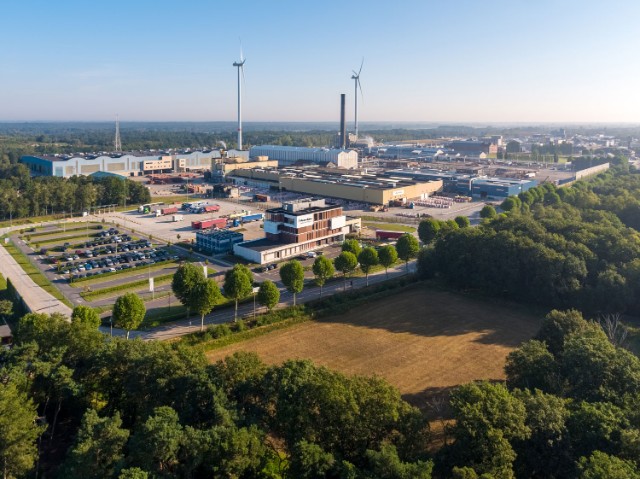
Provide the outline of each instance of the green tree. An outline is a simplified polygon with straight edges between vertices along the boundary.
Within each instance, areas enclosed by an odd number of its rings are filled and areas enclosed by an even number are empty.
[[[557,355],[563,351],[566,339],[572,334],[584,332],[588,329],[588,322],[583,319],[582,313],[574,309],[563,311],[553,310],[546,315],[538,332],[534,339],[545,342],[548,349],[552,354]]]
[[[348,251],[343,251],[340,255],[335,258],[334,263],[335,269],[343,273],[344,283],[344,289],[346,292],[346,281],[347,275],[353,272],[357,268],[358,262],[356,256],[352,253]]]
[[[123,469],[117,479],[148,479],[149,477],[148,473],[137,467]]]
[[[368,287],[368,277],[370,272],[373,267],[379,264],[378,253],[374,248],[370,247],[365,247],[358,256],[358,261],[361,269],[365,274],[366,280],[366,284]]]
[[[71,323],[77,323],[90,329],[98,329],[101,323],[100,317],[93,307],[86,306],[82,305],[78,305],[73,309],[71,317]]]
[[[0,300],[0,319],[8,319],[13,313],[13,303],[9,300]]]
[[[216,305],[220,303],[223,298],[217,283],[211,279],[203,279],[199,282],[198,282],[192,290],[189,301],[193,309],[201,316],[201,331],[204,331],[204,317],[211,312]]]
[[[494,207],[490,205],[486,205],[481,209],[480,213],[480,217],[484,219],[492,219],[497,217],[497,213]]]
[[[33,402],[25,393],[21,392],[13,382],[0,381],[0,461],[4,479],[21,477],[31,470],[35,462],[38,453],[36,441],[44,429],[36,425],[37,411]]]
[[[466,228],[470,226],[470,221],[468,217],[466,216],[455,216],[454,220],[460,228]]]
[[[397,241],[396,248],[399,258],[405,261],[406,269],[408,273],[408,263],[411,259],[416,258],[420,250],[420,246],[418,241],[415,237],[410,234],[403,234]]]
[[[504,200],[501,205],[502,210],[507,212],[512,211],[517,211],[519,210],[521,206],[521,202],[519,198],[515,196],[510,196]]]
[[[260,286],[257,295],[257,300],[260,304],[264,306],[270,311],[279,303],[280,297],[280,292],[278,288],[275,283],[269,280],[265,280]]]
[[[296,294],[302,291],[304,287],[304,270],[300,262],[296,260],[291,260],[283,265],[279,271],[281,280],[289,292],[293,293],[293,304],[296,305]]]
[[[581,457],[578,464],[579,475],[579,479],[640,479],[640,472],[634,463],[630,461],[626,461],[599,451],[595,451],[588,457]]]
[[[418,235],[420,239],[425,245],[430,243],[435,240],[439,233],[441,228],[441,221],[431,218],[420,221],[418,228]]]
[[[559,379],[558,376],[558,366],[553,355],[548,350],[545,343],[536,340],[532,340],[525,343],[519,348],[513,351],[508,355],[505,370],[507,377],[507,384],[509,388],[530,389],[530,390],[539,389],[546,392],[557,392]]]
[[[398,455],[396,448],[392,445],[383,445],[380,451],[368,450],[366,454],[369,465],[368,469],[372,471],[373,477],[381,479],[431,479],[432,476],[433,462],[418,461],[415,463],[408,463],[402,462]]]
[[[204,273],[202,269],[190,262],[186,262],[178,267],[172,278],[172,290],[177,299],[187,308],[187,316],[189,316],[191,307],[190,300],[192,297],[193,288],[204,279]]]
[[[253,279],[249,269],[242,265],[236,264],[233,268],[225,273],[224,286],[224,295],[235,302],[235,306],[234,321],[237,321],[238,301],[250,295],[253,290],[252,283]]]
[[[385,270],[386,277],[388,278],[388,268],[397,262],[398,256],[396,249],[393,245],[385,245],[379,249],[378,253],[378,257],[381,265],[384,266]]]
[[[342,247],[341,248],[343,252],[350,252],[356,256],[357,257],[361,251],[361,246],[359,242],[355,239],[347,239],[342,243]]]
[[[141,298],[136,293],[127,293],[124,295],[119,297],[116,301],[113,308],[112,315],[113,320],[116,325],[126,330],[126,338],[129,339],[130,331],[138,328],[144,319],[146,312],[146,308]]]
[[[323,286],[329,278],[333,277],[335,273],[335,269],[333,263],[327,257],[323,256],[317,256],[312,267],[312,270],[315,276],[315,282],[320,288],[320,296],[322,296],[322,290]]]
[[[173,474],[179,463],[178,454],[184,436],[184,432],[178,416],[175,410],[167,406],[162,406],[154,409],[153,415],[149,417],[131,439],[131,457],[135,464],[139,464],[142,468],[163,476]]]
[[[100,478],[113,477],[124,464],[124,448],[129,437],[129,431],[123,428],[119,413],[115,413],[113,417],[100,417],[95,410],[90,409],[84,414],[75,443],[71,448],[63,468],[65,477],[74,478]]]

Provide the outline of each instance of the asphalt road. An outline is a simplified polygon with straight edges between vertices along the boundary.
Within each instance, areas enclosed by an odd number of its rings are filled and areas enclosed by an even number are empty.
[[[200,317],[193,316],[187,319],[166,324],[148,331],[134,331],[130,332],[130,338],[139,338],[145,340],[168,340],[199,331],[201,327]],[[219,311],[214,310],[211,314],[205,316],[204,325],[220,324],[234,321],[234,307],[227,307]],[[320,288],[314,285],[310,287],[306,285],[305,289],[296,295],[296,303],[301,304],[320,298]],[[326,284],[323,288],[323,297],[344,291],[344,282],[341,278]],[[278,280],[277,284],[281,292],[279,308],[293,304],[293,295],[284,289],[283,285]],[[238,306],[238,318],[245,318],[252,317],[254,313],[254,306],[250,302]],[[366,280],[363,276],[346,280],[347,290],[366,287]],[[388,280],[398,278],[407,274],[405,264],[389,269]],[[388,279],[387,278],[384,271],[369,275],[369,285],[376,284]],[[100,329],[106,334],[113,334],[113,336],[126,336],[126,331],[116,328],[104,327]],[[409,263],[409,272],[413,272],[415,268],[415,261]],[[256,314],[266,311],[256,303]],[[167,302],[166,298],[160,301]]]

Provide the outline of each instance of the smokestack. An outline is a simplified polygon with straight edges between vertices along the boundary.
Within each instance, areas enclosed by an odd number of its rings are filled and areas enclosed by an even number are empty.
[[[340,148],[346,149],[346,130],[345,111],[345,107],[346,95],[341,93],[341,105],[340,128]]]

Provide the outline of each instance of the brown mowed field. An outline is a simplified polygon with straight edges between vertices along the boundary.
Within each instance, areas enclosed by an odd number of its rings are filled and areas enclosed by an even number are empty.
[[[209,360],[215,362],[237,351],[255,351],[267,364],[277,364],[289,359],[310,359],[315,363],[347,374],[379,375],[397,387],[407,400],[421,407],[429,396],[473,380],[495,380],[504,379],[503,367],[508,353],[535,334],[539,325],[539,318],[507,304],[469,298],[459,294],[415,288],[371,303],[342,315],[304,323],[207,353]]]

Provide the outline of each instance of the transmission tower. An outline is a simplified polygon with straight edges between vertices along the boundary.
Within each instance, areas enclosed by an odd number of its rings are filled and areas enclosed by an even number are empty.
[[[116,116],[116,124],[115,135],[115,139],[114,143],[115,151],[118,152],[122,151],[122,148],[120,135],[119,118],[117,114]]]

